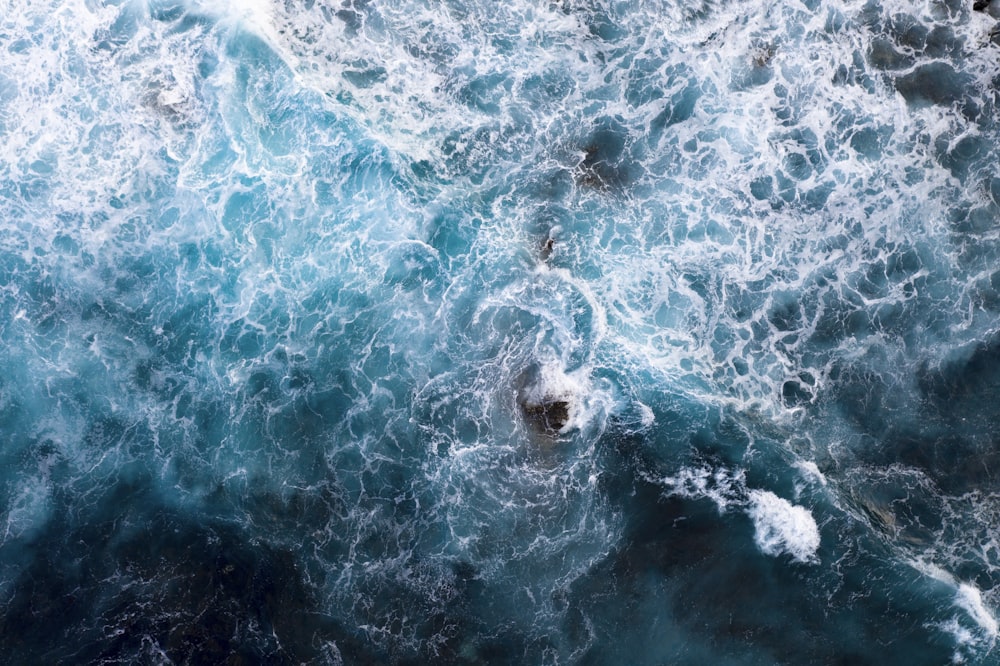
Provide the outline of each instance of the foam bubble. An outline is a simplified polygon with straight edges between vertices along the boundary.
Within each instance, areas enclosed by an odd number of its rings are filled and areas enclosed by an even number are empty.
[[[810,511],[803,507],[795,505],[769,491],[753,490],[749,493],[749,514],[755,526],[755,541],[762,552],[773,557],[787,552],[796,561],[804,563],[815,561],[820,542],[820,536],[817,524]]]

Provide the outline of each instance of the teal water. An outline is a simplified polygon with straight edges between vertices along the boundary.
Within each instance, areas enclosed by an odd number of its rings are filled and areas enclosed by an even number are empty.
[[[1000,201],[997,7],[973,12],[971,3],[578,1],[218,2],[0,0],[0,663],[203,664],[886,664],[996,663],[1000,593]]]

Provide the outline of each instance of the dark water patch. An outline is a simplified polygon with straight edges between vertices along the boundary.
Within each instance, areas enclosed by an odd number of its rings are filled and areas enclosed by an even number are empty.
[[[176,21],[182,17],[185,13],[185,3],[160,0],[159,2],[149,3],[149,15],[154,21],[171,23]]]
[[[902,409],[902,404],[893,399],[891,388],[894,379],[874,369],[867,367],[865,363],[851,364],[837,364],[829,373],[829,379],[836,385],[832,393],[834,402],[849,422],[862,431],[876,437],[881,437],[889,431],[894,421],[893,413]]]
[[[124,11],[119,14],[111,25],[105,28],[98,29],[93,35],[94,49],[114,53],[133,39],[140,29],[141,12],[135,11]]]
[[[958,259],[960,264],[976,272],[992,268],[1000,258],[1000,246],[987,238],[1000,224],[1000,209],[991,202],[985,205],[974,206],[967,203],[954,206],[949,212],[948,220],[954,233],[953,240],[956,246]]]
[[[843,64],[838,67],[832,78],[833,84],[845,86],[859,86],[870,94],[874,94],[877,88],[876,81],[869,72],[866,56],[861,50],[857,50],[852,53],[850,64]]]
[[[648,56],[639,55],[631,60],[631,65],[627,69],[627,81],[624,92],[624,97],[632,107],[639,108],[664,98],[666,92],[662,86],[665,74],[657,69],[658,65],[662,62],[659,58]]]
[[[472,244],[478,230],[479,220],[473,219],[461,214],[457,211],[440,211],[433,216],[428,225],[428,244],[437,250],[445,269],[449,270],[472,250]]]
[[[601,2],[595,2],[591,0],[552,0],[548,5],[557,9],[566,15],[575,15],[579,17],[591,37],[610,43],[618,41],[627,36],[622,15],[616,15],[616,9]]]
[[[364,27],[368,19],[370,14],[374,13],[370,6],[370,3],[365,0],[344,0],[341,4],[340,9],[333,9],[322,5],[322,11],[327,20],[332,20],[331,14],[345,24],[346,32],[349,36],[356,36]],[[312,4],[311,0],[307,4]]]
[[[78,316],[79,301],[74,289],[56,274],[48,270],[42,265],[4,257],[4,261],[9,267],[0,274],[0,283],[15,287],[2,298],[3,307],[9,310],[8,316],[13,320],[15,312],[19,311],[20,315],[32,326],[35,332],[44,339],[56,339]]]
[[[994,491],[1000,488],[1000,438],[996,437],[982,441],[977,437],[969,437],[938,426],[916,430],[893,433],[883,439],[880,448],[885,458],[922,471],[929,477],[944,494],[956,496],[975,491]]]
[[[801,406],[812,402],[815,397],[813,388],[814,380],[811,374],[807,373],[801,373],[797,378],[793,379],[787,380],[782,384],[781,393],[783,403],[790,408]]]
[[[917,59],[913,53],[904,53],[898,50],[892,40],[884,37],[877,37],[872,40],[868,55],[868,61],[874,67],[883,70],[900,70],[910,68]]]
[[[127,521],[116,518],[118,511],[84,525],[61,524],[48,532],[33,562],[17,581],[0,624],[9,663],[143,661],[159,653],[178,663],[333,663],[335,651],[353,663],[379,661],[358,636],[321,611],[316,598],[302,580],[293,554],[245,537],[228,525],[192,520],[147,504],[140,509],[142,497],[131,493]],[[62,638],[57,646],[51,640],[53,634]]]
[[[969,470],[970,479],[980,479],[992,486],[1000,436],[1000,430],[995,425],[1000,414],[996,407],[1000,393],[1000,345],[994,337],[955,349],[939,362],[922,364],[917,370],[917,384],[924,400],[924,416],[934,420],[930,423],[943,431],[935,434],[944,441],[940,444],[952,457],[943,469],[956,472],[956,466],[961,467],[966,459],[974,467],[976,461],[982,462],[981,468]]]
[[[797,295],[789,293],[781,294],[775,296],[770,310],[768,314],[768,319],[771,324],[776,330],[784,332],[796,330],[802,325],[802,315],[800,306]]]
[[[449,177],[466,179],[474,185],[481,185],[498,162],[507,164],[519,159],[524,147],[519,128],[508,123],[497,123],[479,127],[467,132],[450,134],[443,139],[441,145],[442,152],[446,159],[447,173]]]
[[[349,514],[350,499],[334,480],[336,475],[322,455],[315,455],[311,461],[316,467],[312,478],[306,475],[296,479],[297,486],[277,489],[266,479],[251,479],[237,497],[220,484],[206,502],[220,512],[227,510],[241,519],[245,519],[253,532],[268,535],[272,542],[294,548],[293,544],[301,543],[305,534],[311,543],[305,544],[307,553],[317,546],[313,540],[331,524],[345,520]],[[322,548],[325,557],[349,557],[348,545],[341,539],[325,539]]]
[[[918,17],[907,14],[896,14],[886,18],[879,17],[873,21],[876,35],[872,40],[869,52],[869,62],[875,67],[882,70],[897,71],[911,68],[921,60],[931,59],[959,61],[966,46],[964,37],[956,34],[953,28],[943,23],[925,23]],[[901,89],[905,97],[908,94]]]
[[[527,653],[524,639],[509,627],[484,622],[483,617],[491,615],[490,592],[474,566],[467,562],[424,558],[415,555],[398,559],[375,575],[366,575],[353,590],[354,611],[379,643],[387,644],[385,663],[402,664],[447,663],[475,664],[490,663],[511,663],[513,657]]]
[[[898,13],[889,17],[886,27],[886,31],[893,36],[896,43],[902,48],[919,52],[926,45],[930,29],[915,16],[903,13]]]
[[[212,348],[215,342],[214,325],[219,311],[214,298],[209,294],[199,294],[195,293],[176,309],[166,313],[158,331],[155,329],[146,333],[151,337],[152,345],[168,364],[183,367],[190,367],[195,364],[198,352]]]
[[[226,201],[221,220],[222,225],[237,241],[245,242],[247,238],[247,233],[257,221],[266,219],[273,214],[273,205],[264,184],[258,180],[243,177],[240,181],[239,189],[230,195]]]
[[[597,121],[597,127],[586,140],[582,146],[583,158],[577,168],[577,182],[581,185],[599,190],[619,191],[635,181],[641,173],[642,169],[631,154],[632,141],[628,130],[619,120],[612,118],[604,118]]]
[[[461,103],[474,110],[490,116],[500,116],[502,105],[509,96],[514,83],[503,74],[495,73],[479,75],[471,68],[466,71],[456,70],[453,74],[457,79],[448,87],[452,87],[451,94]]]
[[[989,155],[992,147],[991,142],[980,136],[967,136],[955,142],[946,136],[940,136],[935,142],[934,148],[938,161],[957,178],[964,182],[971,174],[975,173],[976,168],[983,159]]]
[[[824,291],[822,299],[824,309],[817,323],[816,339],[825,339],[836,334],[863,338],[868,331],[909,337],[913,331],[912,326],[923,318],[925,325],[928,312],[934,312],[943,305],[939,300],[948,294],[942,292],[943,276],[933,269],[937,261],[935,248],[923,244],[914,246],[880,242],[871,252],[875,257],[863,263],[844,280],[844,287]],[[823,288],[835,281],[823,276],[816,285]],[[834,334],[836,328],[841,328],[841,333]]]
[[[777,169],[774,176],[775,180],[777,198],[776,202],[779,206],[796,203],[800,194],[794,179],[788,177],[784,170]]]
[[[519,91],[525,102],[533,108],[544,108],[561,103],[577,90],[578,84],[571,73],[562,71],[547,71],[544,75],[538,74],[527,75],[524,80],[519,83]]]
[[[266,410],[264,416],[269,436],[288,444],[295,451],[322,449],[322,441],[333,434],[343,422],[351,406],[352,402],[342,388],[336,385],[318,386],[312,372],[292,366],[286,369],[283,377],[277,378],[278,384],[272,388],[281,399],[275,408]]]
[[[911,72],[899,76],[894,79],[896,88],[909,104],[919,107],[930,105],[951,105],[969,101],[969,90],[972,83],[971,77],[966,72],[959,72],[950,64],[941,61],[920,65]]]
[[[739,511],[720,515],[712,501],[663,496],[661,486],[636,479],[627,500],[629,527],[620,549],[572,585],[564,632],[589,646],[581,663],[693,664],[714,662],[758,664],[783,663],[881,663],[905,653],[907,659],[920,664],[944,663],[951,657],[949,641],[930,638],[914,614],[925,616],[936,604],[949,599],[949,591],[940,589],[933,601],[907,591],[918,577],[887,563],[879,552],[854,551],[851,556],[863,561],[864,577],[840,578],[824,569],[791,563],[786,557],[766,557],[756,549],[751,522]],[[838,526],[842,534],[862,538],[856,527]],[[857,619],[872,612],[881,622],[867,625]],[[634,617],[657,617],[656,623],[635,623]],[[824,540],[832,539],[833,530],[824,529]],[[874,580],[883,581],[877,590],[871,586]]]
[[[885,146],[886,139],[882,133],[871,127],[863,127],[852,132],[850,140],[851,147],[860,155],[871,160],[876,160],[881,157]]]
[[[688,120],[693,116],[698,102],[702,95],[702,90],[693,72],[684,66],[673,65],[664,73],[657,71],[655,77],[659,78],[666,74],[668,78],[663,91],[658,87],[654,88],[656,99],[662,98],[666,100],[662,110],[650,121],[647,132],[647,140],[650,145],[658,145],[667,129],[677,124]],[[653,97],[654,93],[645,93]]]
[[[774,190],[774,179],[770,176],[760,176],[751,181],[750,188],[751,195],[756,199],[762,201],[766,201],[772,198]]]
[[[966,46],[964,37],[956,35],[953,29],[946,25],[935,25],[927,34],[922,54],[932,58],[952,58],[957,59],[961,57]]]
[[[353,63],[354,69],[345,69],[342,74],[345,79],[356,88],[365,89],[369,88],[378,83],[384,83],[388,76],[387,70],[383,67],[377,65],[369,67],[367,62],[363,61],[358,61]]]
[[[237,399],[238,403],[247,404],[251,407],[255,407],[265,412],[273,405],[281,401],[284,397],[279,376],[274,371],[267,369],[261,369],[253,372],[249,375],[240,390]]]
[[[160,356],[153,356],[139,359],[136,363],[132,375],[132,387],[144,391],[152,392],[158,399],[165,401],[172,401],[181,391],[187,383],[182,376],[177,376]]]
[[[994,271],[988,276],[977,280],[971,294],[971,299],[974,307],[981,308],[990,312],[1000,312],[1000,271]]]
[[[828,374],[822,402],[835,408],[856,433],[845,437],[841,444],[851,452],[851,464],[885,469],[898,465],[922,472],[942,493],[958,496],[972,491],[993,492],[1000,486],[1000,432],[995,425],[998,415],[995,405],[1000,386],[1000,358],[994,339],[959,348],[939,362],[912,365],[896,363],[872,352],[850,364],[837,363]]]
[[[921,370],[918,379],[920,388],[926,397],[941,410],[946,410],[957,401],[975,401],[981,404],[990,404],[996,396],[1000,394],[1000,336],[996,336],[954,349],[940,362],[934,365],[925,364]]]
[[[234,321],[227,326],[219,342],[219,349],[225,359],[236,360],[254,358],[261,354],[263,348],[264,336],[259,327],[250,325],[243,317]]]
[[[430,252],[428,248],[422,244],[414,243],[405,243],[394,246],[388,253],[389,266],[386,271],[383,279],[387,284],[410,291],[420,290],[425,292],[433,290],[441,268],[440,262],[437,254]]]

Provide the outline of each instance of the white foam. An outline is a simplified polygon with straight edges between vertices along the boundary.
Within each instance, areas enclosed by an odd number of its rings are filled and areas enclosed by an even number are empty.
[[[968,613],[972,618],[986,634],[988,639],[995,640],[1000,630],[1000,625],[994,615],[983,602],[981,591],[976,587],[968,583],[961,583],[958,588],[956,596],[956,604]]]
[[[659,479],[657,481],[667,488],[669,494],[687,498],[707,498],[715,503],[720,515],[726,512],[731,505],[740,505],[743,501],[745,490],[743,471],[733,472],[723,469],[713,470],[707,467],[684,467],[676,475]]]
[[[655,423],[655,416],[653,411],[650,407],[640,401],[638,405],[641,412],[641,423],[644,428],[647,428],[651,426]]]
[[[753,490],[749,492],[749,505],[748,512],[755,526],[755,541],[762,552],[767,555],[776,556],[786,552],[795,560],[804,563],[815,561],[820,542],[820,536],[817,524],[810,511],[803,507],[795,505],[769,491]]]
[[[917,559],[911,559],[907,562],[921,573],[942,583],[956,588],[954,604],[965,613],[966,619],[957,614],[949,620],[937,625],[941,630],[951,635],[958,646],[953,656],[953,663],[966,663],[968,649],[992,649],[1000,632],[1000,623],[984,601],[980,590],[971,583],[961,583],[950,573],[933,562]],[[968,624],[969,618],[974,622],[975,626]]]
[[[538,381],[525,391],[526,401],[538,403],[557,401],[565,401],[568,406],[568,419],[559,432],[563,433],[585,429],[589,423],[611,409],[613,401],[611,397],[593,387],[588,376],[589,368],[584,367],[576,371],[567,373],[559,361],[543,362],[540,368]]]
[[[795,463],[795,467],[799,469],[805,479],[811,482],[817,483],[823,486],[827,486],[827,480],[824,474],[819,469],[815,462],[811,461],[803,461],[801,460]]]

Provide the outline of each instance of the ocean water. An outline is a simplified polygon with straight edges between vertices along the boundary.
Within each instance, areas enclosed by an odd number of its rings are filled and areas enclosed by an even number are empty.
[[[970,1],[392,0],[0,0],[0,662],[12,664],[1000,664],[1000,122],[1000,3],[975,12]]]

